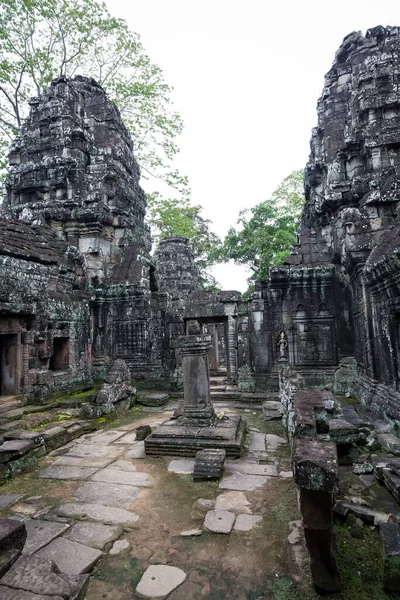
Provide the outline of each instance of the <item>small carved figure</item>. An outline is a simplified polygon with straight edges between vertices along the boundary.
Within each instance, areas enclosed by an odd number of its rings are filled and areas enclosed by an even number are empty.
[[[287,354],[288,344],[287,337],[284,331],[281,331],[278,341],[277,345],[279,348],[279,361],[287,361]]]

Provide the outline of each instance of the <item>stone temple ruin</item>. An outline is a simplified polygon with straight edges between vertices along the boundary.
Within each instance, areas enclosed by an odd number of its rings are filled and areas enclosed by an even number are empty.
[[[31,100],[30,116],[11,147],[0,226],[0,404],[17,395],[23,404],[41,405],[56,392],[78,386],[91,388],[93,379],[106,381],[99,396],[101,406],[87,407],[90,416],[100,416],[113,391],[115,402],[128,409],[131,382],[160,390],[181,390],[185,382],[184,406],[170,421],[154,430],[145,441],[146,452],[194,455],[198,450],[219,449],[234,457],[242,454],[245,424],[241,418],[219,422],[210,400],[209,369],[226,371],[225,399],[253,402],[280,394],[293,457],[293,468],[314,584],[318,592],[337,592],[341,585],[334,552],[333,514],[353,514],[374,523],[374,513],[348,502],[336,503],[340,464],[353,464],[358,473],[374,473],[400,502],[399,454],[400,388],[400,27],[380,27],[348,35],[340,46],[318,102],[318,124],[312,133],[310,158],[305,170],[305,202],[297,243],[283,265],[271,269],[268,281],[259,281],[246,302],[237,291],[206,292],[201,289],[192,252],[187,238],[165,238],[152,256],[149,227],[145,224],[146,198],[139,184],[139,169],[132,152],[132,142],[118,112],[97,83],[86,77],[56,79],[42,96]],[[388,590],[400,590],[400,576],[394,578],[392,566],[400,553],[399,519],[395,522],[379,522],[384,548],[384,584]],[[362,452],[382,448],[390,454],[371,456],[366,467]]]

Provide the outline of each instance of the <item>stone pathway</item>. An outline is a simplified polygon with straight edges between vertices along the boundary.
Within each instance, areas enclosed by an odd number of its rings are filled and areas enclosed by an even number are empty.
[[[241,562],[248,571],[242,592],[234,586],[234,591],[217,597],[243,600],[245,588],[259,589],[258,599],[272,599],[273,577],[283,571],[280,559],[286,547],[299,546],[291,559],[283,561],[290,572],[300,578],[303,567],[300,548],[303,542],[298,529],[274,526],[269,538],[271,511],[279,508],[279,494],[289,490],[295,503],[294,489],[287,466],[282,467],[278,453],[287,441],[275,435],[268,436],[255,430],[250,431],[248,452],[239,460],[226,460],[223,478],[219,483],[194,483],[191,478],[195,460],[144,456],[144,442],[135,440],[134,429],[145,422],[155,426],[170,416],[165,408],[165,414],[148,415],[143,419],[117,428],[85,435],[52,452],[40,462],[42,467],[28,477],[35,493],[0,494],[0,515],[26,521],[27,538],[22,557],[0,581],[0,587],[17,588],[21,569],[29,580],[29,562],[32,558],[32,582],[39,560],[41,569],[46,561],[52,561],[62,574],[75,577],[94,571],[86,594],[78,598],[120,600],[136,598],[168,598],[172,600],[213,597],[210,591],[220,584],[220,568],[226,569],[227,580],[223,585],[228,588],[241,573]],[[266,553],[272,539],[280,551],[268,564],[259,555],[249,562],[247,546]],[[40,585],[31,600],[55,595]],[[35,593],[34,584],[25,584],[20,588]]]

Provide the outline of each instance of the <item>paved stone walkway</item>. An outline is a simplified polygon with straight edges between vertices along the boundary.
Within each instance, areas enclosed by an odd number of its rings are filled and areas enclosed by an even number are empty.
[[[211,581],[216,578],[212,568],[213,557],[203,555],[228,545],[220,540],[242,535],[246,538],[232,538],[228,569],[244,560],[241,553],[248,552],[253,544],[264,552],[269,540],[265,540],[267,486],[292,485],[287,464],[282,468],[277,454],[287,441],[276,435],[250,431],[248,452],[240,460],[226,460],[223,478],[219,483],[193,483],[190,476],[194,463],[193,459],[145,457],[144,442],[135,441],[135,428],[146,422],[154,427],[170,416],[169,410],[126,425],[86,435],[53,452],[42,460],[41,468],[31,476],[36,494],[0,494],[0,515],[25,520],[28,536],[22,555],[54,561],[60,572],[75,576],[90,572],[96,564],[86,597],[90,599],[161,598],[180,599],[213,598]],[[301,543],[298,522],[294,520],[280,542],[288,547],[299,545],[293,560],[300,572],[302,568]],[[190,544],[191,560],[180,555],[179,544]],[[199,565],[207,563],[207,557],[211,564],[209,574],[204,578]],[[233,600],[247,597],[238,591],[234,596],[214,596]],[[136,576],[128,582],[125,573],[132,568]],[[171,494],[178,498],[181,490],[182,498],[169,505]],[[266,589],[257,598],[273,598]],[[261,561],[257,578],[263,578]],[[207,537],[217,533],[213,541]]]

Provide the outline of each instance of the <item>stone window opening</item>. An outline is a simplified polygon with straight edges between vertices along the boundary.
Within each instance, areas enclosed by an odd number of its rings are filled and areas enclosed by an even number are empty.
[[[53,371],[63,371],[69,369],[69,365],[70,341],[69,337],[54,337],[53,340],[53,354],[50,359],[49,369]]]

